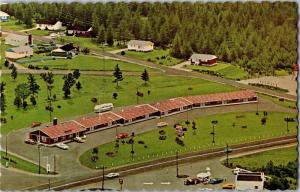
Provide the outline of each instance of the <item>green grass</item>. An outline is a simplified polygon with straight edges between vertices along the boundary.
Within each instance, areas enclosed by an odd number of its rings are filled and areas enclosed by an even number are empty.
[[[207,70],[211,71],[218,72],[224,76],[225,78],[232,79],[246,79],[247,77],[247,72],[240,68],[240,67],[227,63],[221,63],[221,62],[214,66],[199,66],[191,65],[185,66],[189,69],[196,70]]]
[[[43,30],[39,30],[36,29],[28,31],[28,33],[33,35],[36,36],[48,36],[51,32],[52,31]]]
[[[142,72],[145,68],[149,71],[156,71],[155,69],[149,68],[143,66],[126,62],[109,59],[104,60],[98,57],[92,56],[83,55],[79,55],[71,59],[65,59],[47,60],[43,62],[26,63],[28,64],[24,65],[28,67],[29,64],[36,66],[36,65],[42,68],[47,65],[50,69],[70,69],[91,70],[98,70],[113,71],[117,63],[118,64],[119,64],[120,69],[123,71],[127,71]],[[30,59],[25,59],[28,60]]]
[[[297,158],[297,150],[296,146],[295,146],[287,148],[279,149],[277,149],[268,151],[255,154],[248,155],[236,158],[233,158],[228,161],[231,163],[233,163],[234,167],[240,165],[238,166],[253,168],[261,168],[262,166],[266,166],[267,163],[271,160],[273,161],[274,165],[286,165],[287,163],[291,161],[295,161]]]
[[[9,165],[7,166],[11,167],[28,172],[34,173],[38,173],[38,165],[32,163],[25,160],[19,158],[15,156],[8,153],[6,157],[15,162],[9,162]],[[1,165],[5,167],[8,160],[4,159],[6,156],[4,151],[0,151],[1,157],[0,161]],[[41,172],[42,174],[46,174],[46,169],[43,167],[41,167]]]
[[[258,94],[260,98],[261,97],[271,100],[274,103],[284,107],[290,108],[297,107],[297,103],[296,101],[292,101],[290,100],[284,99],[284,101],[279,101],[279,98],[274,96],[271,96],[263,94]]]
[[[181,62],[182,61],[178,59],[170,56],[169,51],[169,49],[164,50],[162,49],[154,49],[153,51],[149,52],[143,52],[129,51],[125,51],[125,55],[123,56],[130,57],[142,60],[153,62],[157,64],[160,64],[170,66],[175,65]],[[161,58],[165,55],[165,59]]]
[[[116,106],[123,106],[136,104],[136,88],[144,83],[139,76],[124,76],[124,80],[120,82],[121,89],[115,89],[116,85],[112,82],[114,78],[109,76],[95,76],[89,75],[80,77],[80,81],[83,87],[79,93],[75,88],[72,88],[72,92],[71,99],[65,100],[63,98],[63,93],[62,89],[63,85],[62,75],[56,75],[53,92],[57,97],[57,101],[53,102],[54,110],[53,116],[61,119],[85,114],[93,111],[94,104],[90,101],[92,97],[101,98],[101,103],[112,102]],[[171,76],[155,76],[150,74],[150,81],[147,87],[142,86],[138,90],[146,94],[148,90],[152,91],[150,95],[144,94],[144,97],[140,98],[140,103],[149,103],[170,98],[187,95],[207,94],[217,92],[224,92],[238,90],[236,88],[195,78],[190,78]],[[7,85],[5,89],[6,105],[6,114],[2,114],[2,117],[7,117],[7,124],[2,124],[1,133],[7,133],[10,131],[30,126],[31,122],[36,121],[45,122],[49,122],[49,113],[45,110],[47,94],[45,84],[38,75],[36,76],[37,82],[41,87],[41,91],[38,95],[37,101],[38,105],[35,107],[29,105],[27,110],[20,109],[18,110],[13,104],[15,96],[15,92],[14,90],[19,83],[27,82],[27,76],[19,74],[15,82],[13,81],[9,75],[2,75],[2,79]],[[118,97],[115,101],[112,96],[114,92],[118,93]],[[13,120],[9,117],[12,115],[14,116]],[[56,107],[60,105],[61,109]],[[192,88],[192,90],[188,90],[188,88]],[[28,103],[30,103],[29,98],[28,99]]]
[[[109,51],[113,50],[120,49],[119,45],[118,47],[116,41],[113,46],[103,46],[103,49],[101,45],[96,43],[92,38],[81,37],[65,36],[63,37],[57,38],[57,40],[61,43],[71,42],[81,47],[86,47],[91,49],[95,49],[100,51],[104,50],[105,51]]]
[[[8,22],[1,22],[0,25],[1,25],[3,30],[11,30],[18,31],[23,30],[28,28],[23,24],[17,24],[17,20],[14,19],[14,17],[11,17]]]
[[[115,157],[108,157],[105,153],[114,151],[115,142],[109,143],[99,146],[99,160],[95,163],[91,163],[92,149],[85,152],[80,158],[81,163],[86,166],[93,168],[97,165],[99,167],[103,165],[107,167],[116,166],[154,159],[172,155],[175,155],[176,151],[182,153],[199,150],[197,151],[220,147],[225,147],[227,142],[230,145],[249,141],[258,140],[264,138],[269,138],[276,137],[287,134],[283,118],[287,115],[283,113],[269,112],[268,115],[268,119],[266,125],[261,125],[261,116],[256,116],[255,112],[244,112],[242,113],[231,113],[208,116],[195,119],[197,129],[195,136],[190,125],[183,139],[185,146],[183,147],[179,145],[175,142],[175,130],[172,125],[135,136],[134,152],[135,160],[132,162],[130,153],[131,149],[131,144],[122,144],[120,141],[120,146]],[[211,120],[218,120],[218,124],[215,128],[215,145],[212,144],[212,135],[210,134],[212,130]],[[291,128],[289,134],[297,134],[297,123],[293,122],[288,126]],[[166,140],[159,140],[159,130],[166,130]],[[148,148],[144,148],[144,144],[138,144],[137,141],[144,141]],[[236,118],[237,115],[245,115],[245,118]],[[240,128],[246,124],[248,128]],[[295,116],[297,114],[289,114]],[[231,125],[235,123],[234,127]]]
[[[276,70],[275,73],[276,76],[285,76],[289,75],[289,72],[285,70],[281,69],[282,70]]]
[[[4,38],[2,38],[0,39],[1,43],[0,50],[1,53],[0,66],[1,69],[6,67],[4,65],[5,57],[5,52],[8,48],[12,47],[14,47],[6,44],[5,45],[5,41]]]

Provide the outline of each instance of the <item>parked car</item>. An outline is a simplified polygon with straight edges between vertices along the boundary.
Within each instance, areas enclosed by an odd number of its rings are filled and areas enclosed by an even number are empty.
[[[41,125],[41,122],[32,122],[31,127],[33,128]]]
[[[217,184],[222,183],[224,179],[220,178],[214,178],[210,179],[208,183],[211,184]]]
[[[110,178],[114,178],[119,177],[119,173],[110,173],[106,175],[105,176],[105,177]]]
[[[196,178],[188,178],[184,181],[184,185],[193,185],[201,183],[201,182],[198,178],[194,177]]]
[[[35,143],[37,142],[31,139],[27,139],[26,138],[25,143],[33,145],[37,144]]]
[[[128,133],[118,133],[116,136],[117,139],[127,138],[128,137]]]
[[[223,189],[235,189],[235,184],[231,183],[227,183],[223,185],[222,188]]]
[[[73,140],[79,143],[83,143],[87,140],[82,137],[75,137]]]
[[[157,123],[157,125],[158,128],[164,127],[168,125],[168,123],[164,122],[161,122]]]
[[[57,143],[56,145],[58,148],[66,150],[69,149],[69,146],[63,143]]]

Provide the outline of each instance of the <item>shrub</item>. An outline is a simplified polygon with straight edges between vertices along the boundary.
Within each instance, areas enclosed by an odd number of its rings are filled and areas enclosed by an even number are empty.
[[[284,98],[279,98],[280,103],[281,102],[284,102]]]
[[[118,93],[113,93],[113,99],[117,99],[118,95]]]
[[[115,148],[118,148],[119,146],[119,144],[117,143],[115,143]]]
[[[138,141],[138,144],[145,144],[145,142],[143,141]]]
[[[145,144],[144,148],[148,148],[147,144],[146,146]]]
[[[55,56],[54,58],[53,56],[52,60],[56,60]]]
[[[159,57],[156,57],[156,60],[159,60]]]
[[[160,61],[159,64],[163,65],[162,64],[164,63]]]
[[[189,87],[188,90],[193,90],[193,88],[191,87]]]
[[[1,117],[0,120],[1,123],[6,124],[7,122],[6,118]]]
[[[159,133],[161,135],[165,135],[167,133],[163,130],[160,130]]]
[[[42,69],[38,66],[35,66],[34,69],[38,70]]]
[[[50,68],[48,66],[44,66],[43,68],[44,70],[48,70]]]
[[[164,135],[160,135],[159,140],[165,140],[166,138],[166,136]]]
[[[58,106],[56,107],[60,109],[62,107],[60,105],[56,105]]]
[[[147,60],[147,61],[151,62],[152,61],[149,57]]]
[[[167,57],[165,56],[161,56],[161,59],[165,59]]]
[[[97,103],[97,98],[91,98],[91,102],[93,103]]]
[[[34,69],[34,66],[30,64],[31,65],[28,65],[29,70],[30,69]]]
[[[187,128],[184,128],[181,130],[186,131],[187,131]]]
[[[175,140],[176,142],[176,143],[182,146],[184,146],[185,145],[183,141],[178,137],[177,136]]]
[[[125,51],[121,51],[121,55],[125,55]]]

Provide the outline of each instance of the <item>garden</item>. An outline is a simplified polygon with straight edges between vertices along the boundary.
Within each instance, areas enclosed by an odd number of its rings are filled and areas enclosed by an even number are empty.
[[[82,164],[90,168],[105,166],[106,167],[114,167],[136,163],[170,156],[174,156],[176,152],[183,153],[198,151],[215,148],[225,147],[228,142],[229,145],[276,137],[287,135],[295,135],[297,132],[296,114],[289,114],[289,116],[294,118],[294,122],[289,122],[289,132],[286,131],[285,113],[274,112],[260,113],[257,116],[255,112],[244,112],[242,113],[235,113],[221,114],[197,118],[190,122],[179,122],[180,124],[170,126],[138,135],[131,136],[126,139],[119,139],[113,142],[102,145],[96,148],[87,151],[79,158]],[[217,124],[215,124],[213,133],[213,124],[217,119]],[[98,150],[96,154],[94,150]],[[212,142],[214,139],[215,143]]]

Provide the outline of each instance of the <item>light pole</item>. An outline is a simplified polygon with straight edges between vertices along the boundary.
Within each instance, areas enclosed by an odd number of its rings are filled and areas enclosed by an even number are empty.
[[[227,143],[226,145],[226,149],[224,151],[226,154],[226,164],[228,168],[229,164],[229,160],[228,157],[229,153],[233,152],[231,151],[233,150],[229,148]]]
[[[216,124],[218,124],[218,121],[217,120],[214,120],[210,122],[213,124],[213,129],[211,133],[213,141],[212,139],[212,142],[214,145],[215,141],[215,129],[214,129]]]
[[[39,175],[41,173],[41,169],[40,160],[40,146],[38,143],[38,169]]]
[[[133,161],[134,150],[133,146],[134,142],[134,132],[132,132],[131,137],[131,155]]]
[[[104,173],[104,164],[102,167],[102,185],[101,189],[103,192],[104,188],[104,178],[105,180],[104,176],[105,178]]]
[[[176,177],[178,178],[179,177],[179,173],[178,160],[178,152],[176,152]]]
[[[6,137],[6,143],[5,154],[7,158],[7,145],[8,147],[7,138],[7,134]]]
[[[287,132],[289,132],[288,124],[290,120],[291,119],[287,116],[283,119],[285,120],[287,124],[286,123],[287,127]]]

